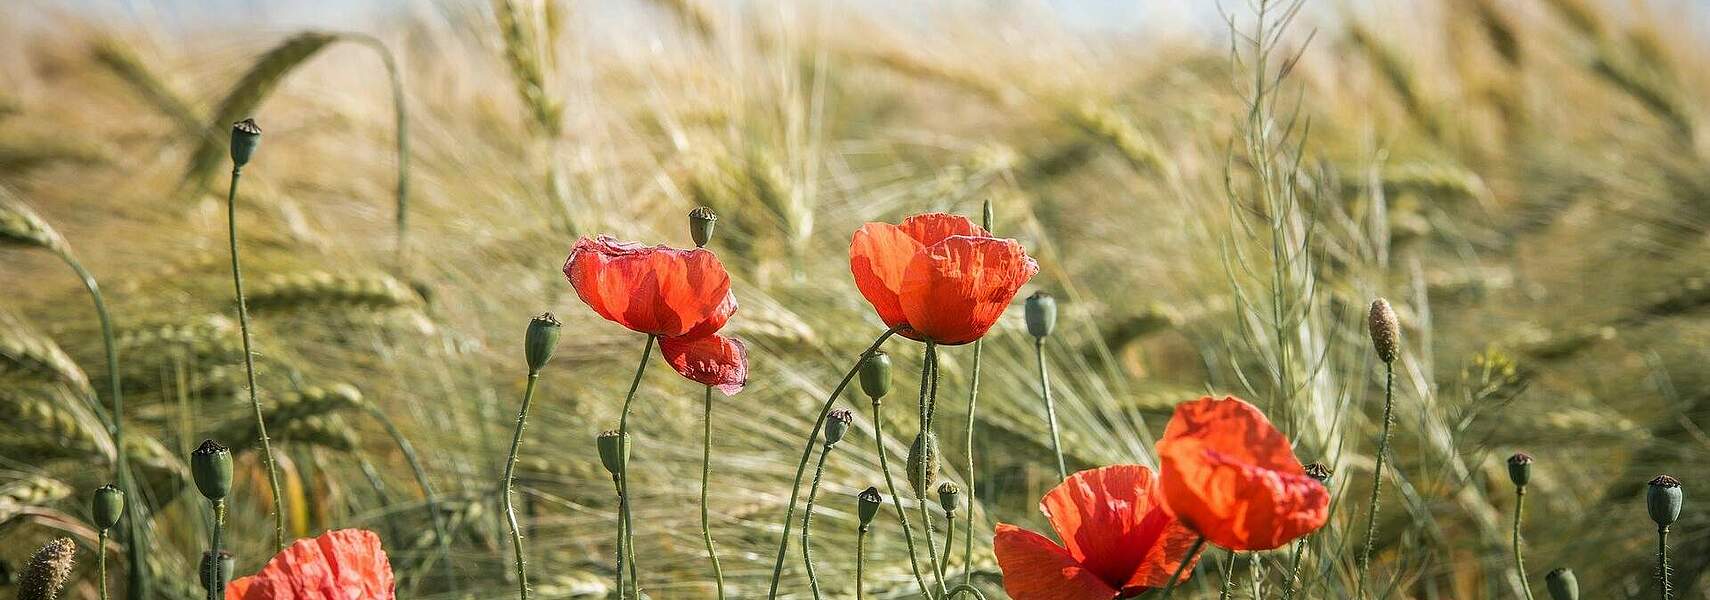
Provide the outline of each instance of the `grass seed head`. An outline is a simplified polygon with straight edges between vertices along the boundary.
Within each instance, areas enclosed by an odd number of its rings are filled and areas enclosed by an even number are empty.
[[[54,540],[41,547],[33,556],[21,575],[18,585],[18,600],[55,600],[69,580],[76,553],[76,546],[72,539],[62,537]]]
[[[1388,301],[1382,298],[1377,298],[1370,306],[1368,317],[1368,328],[1375,350],[1382,361],[1386,363],[1393,363],[1398,354],[1399,324],[1396,314]]]

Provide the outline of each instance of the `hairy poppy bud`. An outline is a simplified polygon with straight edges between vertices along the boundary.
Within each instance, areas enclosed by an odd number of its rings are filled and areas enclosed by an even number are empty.
[[[561,331],[561,323],[548,311],[532,318],[525,333],[525,355],[530,373],[537,372],[544,367],[553,356]]]
[[[212,551],[203,551],[199,566],[200,580],[205,589],[224,589],[229,585],[232,575],[235,570],[235,561],[232,554],[222,549],[219,553],[219,570],[216,574],[214,570],[215,564]]]
[[[1516,487],[1525,487],[1529,482],[1533,459],[1530,455],[1523,452],[1519,452],[1511,456],[1507,461],[1507,466],[1511,480]]]
[[[626,466],[630,450],[630,441],[628,435],[614,430],[607,430],[597,435],[597,445],[601,461],[608,472],[615,478],[623,472]]]
[[[891,388],[891,362],[888,354],[881,351],[876,351],[863,362],[859,374],[861,387],[864,393],[876,402],[888,394]]]
[[[1546,576],[1546,583],[1552,600],[1579,600],[1579,592],[1577,580],[1572,570],[1567,568],[1558,568],[1549,572]]]
[[[72,539],[61,537],[53,540],[40,548],[32,557],[19,578],[17,599],[22,600],[55,600],[69,580],[76,554],[76,546]]]
[[[125,496],[123,492],[112,484],[108,484],[97,489],[92,498],[92,513],[93,521],[98,529],[105,530],[112,528],[120,521],[124,508]]]
[[[989,231],[991,230],[994,217],[993,203],[990,197],[984,198],[982,209],[982,227]]]
[[[1315,462],[1303,466],[1306,474],[1326,487],[1330,486],[1332,475],[1331,468],[1322,463]]]
[[[240,168],[247,164],[258,145],[262,131],[251,117],[233,124],[230,147],[231,157],[235,167]]]
[[[948,514],[954,514],[959,505],[959,499],[960,491],[959,487],[952,482],[947,481],[940,484],[937,490],[939,502],[942,509]]]
[[[223,500],[231,491],[233,471],[231,452],[227,447],[209,438],[203,442],[191,454],[191,471],[198,489],[207,499],[215,501]]]
[[[824,431],[824,442],[827,447],[837,444],[844,436],[853,418],[851,411],[844,409],[838,409],[830,412]]]
[[[1683,505],[1683,490],[1680,480],[1668,475],[1659,475],[1650,481],[1647,494],[1647,506],[1650,517],[1660,527],[1666,528],[1678,520]]]
[[[860,530],[866,531],[882,506],[883,498],[878,489],[871,486],[858,494],[858,514]]]
[[[696,247],[704,247],[711,240],[718,218],[717,214],[709,207],[702,206],[694,209],[689,213],[690,233]]]
[[[1037,291],[1026,299],[1024,309],[1025,321],[1029,334],[1036,338],[1042,338],[1050,335],[1054,329],[1057,316],[1057,309],[1054,297],[1046,292]]]
[[[1378,356],[1384,363],[1393,363],[1398,354],[1399,324],[1397,317],[1392,307],[1385,299],[1379,298],[1371,304],[1368,316],[1368,323],[1369,333]]]
[[[911,444],[906,463],[908,480],[913,489],[921,494],[935,481],[939,467],[938,444],[936,433],[928,433],[923,435],[918,434]],[[924,481],[921,477],[924,464]]]

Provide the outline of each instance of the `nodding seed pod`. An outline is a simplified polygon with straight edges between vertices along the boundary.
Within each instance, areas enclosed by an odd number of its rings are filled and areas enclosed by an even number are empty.
[[[860,384],[864,393],[876,403],[889,393],[891,386],[891,361],[888,354],[882,351],[876,351],[863,361],[859,372]]]
[[[1683,490],[1680,480],[1668,475],[1659,475],[1649,482],[1647,494],[1647,506],[1650,517],[1660,528],[1666,528],[1678,520],[1683,505]]]
[[[882,506],[883,498],[878,489],[871,486],[857,495],[859,526],[861,531],[866,531]]]
[[[125,495],[120,489],[111,484],[107,484],[97,489],[92,497],[91,504],[93,521],[97,528],[103,530],[112,529],[120,520],[124,510]]]
[[[1318,462],[1314,462],[1303,466],[1306,474],[1326,487],[1330,486],[1333,473],[1329,466]]]
[[[827,448],[835,445],[843,438],[853,419],[853,414],[848,409],[838,409],[830,412],[824,431],[824,443]]]
[[[691,210],[688,215],[691,236],[696,247],[705,247],[712,237],[718,218],[717,214],[710,207],[702,206]]]
[[[1549,572],[1546,576],[1547,587],[1552,600],[1579,600],[1579,592],[1577,580],[1572,570],[1568,568],[1558,568]]]
[[[530,373],[535,373],[544,367],[552,358],[561,333],[561,322],[556,319],[552,313],[546,312],[532,318],[525,333],[525,355]]]
[[[937,490],[939,502],[942,509],[948,514],[953,515],[959,506],[959,500],[960,490],[958,486],[952,482],[947,481],[940,484]]]
[[[199,568],[200,580],[205,589],[224,589],[229,585],[232,575],[235,570],[235,560],[230,552],[221,549],[219,556],[218,588],[214,586],[215,580],[213,553],[205,550],[200,560]]]
[[[1049,336],[1054,329],[1057,317],[1057,307],[1054,297],[1050,294],[1043,291],[1037,291],[1025,300],[1024,309],[1025,322],[1029,334],[1036,338],[1043,338]]]
[[[1523,452],[1519,452],[1512,455],[1506,462],[1511,480],[1516,487],[1525,487],[1529,482],[1531,471],[1531,466],[1534,461],[1533,457]]]
[[[235,167],[240,168],[247,164],[258,146],[262,131],[251,117],[246,119],[233,123],[230,146],[231,157]]]
[[[1396,314],[1390,304],[1384,298],[1377,298],[1370,306],[1368,317],[1368,323],[1369,333],[1375,350],[1379,358],[1385,363],[1392,363],[1398,357],[1399,329],[1399,323]]]
[[[628,435],[615,430],[608,430],[599,433],[596,439],[600,458],[607,471],[615,478],[622,474],[626,467],[630,451],[630,440]]]
[[[203,496],[212,501],[222,501],[231,491],[233,470],[231,452],[227,447],[211,439],[203,441],[191,454],[191,471],[198,489]]]
[[[918,493],[924,493],[936,479],[939,468],[938,441],[935,433],[917,434],[910,447],[906,463],[908,480],[913,489]],[[922,477],[922,468],[924,464],[924,481]]]
[[[18,600],[54,600],[69,581],[77,550],[76,545],[70,538],[63,537],[52,540],[38,549],[20,575],[18,583]]]

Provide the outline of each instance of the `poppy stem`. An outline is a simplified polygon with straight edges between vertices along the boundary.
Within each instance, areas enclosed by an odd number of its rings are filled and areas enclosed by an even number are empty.
[[[1658,559],[1657,576],[1660,600],[1670,600],[1672,596],[1671,582],[1669,578],[1670,570],[1668,559],[1667,537],[1669,529],[1667,525],[1658,527],[1658,548],[1657,555]]]
[[[865,564],[864,543],[868,533],[868,527],[863,526],[858,529],[855,552],[856,552],[855,581],[855,596],[856,600],[864,600],[864,568]]]
[[[1385,465],[1393,420],[1393,393],[1394,371],[1393,362],[1385,362],[1385,398],[1382,430],[1373,475],[1373,482],[1369,502],[1365,545],[1359,561],[1359,573],[1356,598],[1364,599],[1372,549],[1375,537],[1375,528],[1381,506],[1380,502],[1383,470]]]
[[[219,559],[221,551],[222,533],[226,513],[224,499],[213,500],[214,523],[211,532],[211,553],[213,557],[210,576],[207,587],[208,600],[223,600],[225,596],[225,579],[221,572],[223,565]]]
[[[617,473],[617,485],[620,498],[621,540],[620,547],[626,555],[621,558],[629,563],[631,590],[635,598],[640,598],[640,587],[635,558],[631,501],[632,497],[627,488],[627,474],[630,469],[626,455],[624,467]],[[657,337],[649,334],[644,346],[644,350],[625,400],[620,417],[619,432],[620,439],[628,440],[627,420],[637,391],[646,369],[647,364]]]
[[[100,600],[108,600],[107,578],[106,571],[106,542],[108,529],[101,528],[98,533],[97,557],[99,584],[99,596]]]
[[[267,430],[262,407],[257,396],[251,335],[238,246],[235,204],[241,169],[235,166],[232,171],[228,199],[228,237],[235,293],[237,303],[247,380],[247,391],[253,411],[272,494],[275,550],[283,550],[285,546],[284,503],[279,477]],[[122,448],[119,455],[124,456]]]
[[[704,409],[703,462],[700,504],[701,514],[701,529],[707,551],[710,559],[717,588],[718,598],[723,600],[725,596],[723,574],[710,526],[710,516],[708,502],[710,474],[712,399],[712,386],[705,386]]]
[[[1205,544],[1206,539],[1202,534],[1196,540],[1171,576],[1158,600],[1168,600],[1177,586],[1183,575]]]
[[[923,597],[931,598],[924,576],[920,569],[911,526],[908,520],[907,513],[903,507],[888,465],[887,452],[884,446],[883,423],[881,412],[881,402],[876,398],[872,404],[875,441],[882,473],[903,530],[911,567],[915,578],[920,587]]]
[[[1232,593],[1233,576],[1235,565],[1239,557],[1234,551],[1229,552],[1229,559],[1224,569],[1224,577],[1220,589],[1219,596],[1219,600],[1229,600]]]
[[[529,370],[526,387],[518,415],[511,445],[504,472],[503,489],[503,499],[514,553],[515,573],[518,584],[519,598],[525,600],[529,598],[523,541],[513,502],[514,471],[518,456],[529,409],[539,376],[538,370]]]
[[[791,495],[784,519],[784,530],[780,540],[769,590],[768,599],[776,599],[790,536],[789,535],[800,487],[807,465],[828,415],[835,403],[836,399],[854,378],[863,364],[893,335],[901,329],[901,325],[888,329],[875,340],[866,350],[862,352],[823,404],[814,427],[810,433],[797,469],[792,487]]]
[[[627,598],[626,593],[625,581],[626,549],[626,533],[627,529],[621,515],[618,521],[617,536],[616,567],[615,572],[616,586],[620,600]],[[614,489],[618,495],[620,516],[627,500],[623,496],[618,481],[618,477],[614,473],[613,478]]]
[[[1283,600],[1292,600],[1300,580],[1300,568],[1303,555],[1310,535],[1303,537],[1295,543],[1291,559],[1288,579],[1284,589]]]
[[[801,536],[803,558],[812,596],[817,600],[821,597],[820,590],[814,568],[811,552],[811,523],[815,501],[828,455],[832,448],[832,444],[827,444],[822,449],[815,470],[804,509]]]
[[[1049,429],[1060,482],[1067,479],[1066,465],[1061,447],[1058,423],[1053,398],[1050,391],[1048,370],[1044,358],[1044,337],[1037,337],[1035,345],[1041,393],[1045,403]]]
[[[925,535],[925,544],[928,556],[928,567],[932,569],[940,598],[947,598],[947,592],[942,571],[939,566],[933,533],[934,527],[926,500],[926,490],[931,484],[928,471],[929,464],[935,468],[937,461],[924,458],[918,462],[916,475],[920,484],[915,487],[915,496]],[[936,452],[932,440],[931,420],[933,416],[937,374],[936,343],[928,341],[923,359],[921,399],[921,429],[922,452],[929,456]]]
[[[1524,564],[1521,533],[1526,486],[1521,485],[1516,487],[1516,499],[1513,529],[1513,549],[1516,567],[1516,572],[1520,577],[1523,591],[1527,600],[1533,600],[1533,595],[1529,585]]]
[[[971,563],[972,543],[974,526],[973,519],[977,489],[975,483],[975,444],[974,429],[981,370],[982,344],[984,340],[976,340],[973,344],[973,354],[966,423],[965,452],[967,462],[966,477],[968,500],[968,522],[964,530],[963,559],[964,571],[963,584],[970,584],[972,575]]]
[[[954,541],[955,527],[954,529],[955,518],[953,513],[946,513],[946,533],[943,552],[940,558],[939,568],[940,572],[949,573],[949,564]]]

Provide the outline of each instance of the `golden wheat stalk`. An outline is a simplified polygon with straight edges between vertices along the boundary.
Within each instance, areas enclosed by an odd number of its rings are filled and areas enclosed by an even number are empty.
[[[9,378],[18,378],[69,384],[81,393],[91,393],[92,389],[87,376],[65,352],[51,340],[19,329],[9,328],[0,328],[0,374]]]
[[[95,63],[105,69],[130,86],[151,106],[174,122],[184,134],[193,139],[202,135],[205,119],[191,104],[173,90],[163,81],[133,52],[118,39],[111,37],[103,37],[92,46],[91,55]]]
[[[275,310],[321,308],[358,308],[375,309],[400,307],[417,305],[419,297],[410,289],[387,275],[345,275],[322,272],[310,272],[270,277],[247,296],[250,307],[257,310]]]
[[[4,523],[18,514],[20,510],[31,507],[50,506],[70,496],[72,488],[66,483],[41,475],[29,474],[0,485],[0,523]]]

